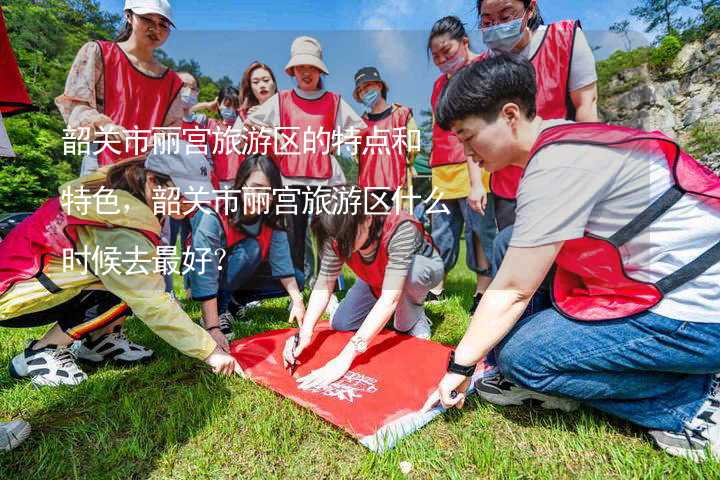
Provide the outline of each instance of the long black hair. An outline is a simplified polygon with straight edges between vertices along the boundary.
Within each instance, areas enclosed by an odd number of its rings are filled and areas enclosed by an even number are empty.
[[[238,208],[233,214],[231,218],[231,222],[236,228],[250,219],[244,214],[243,201],[243,195],[242,191],[246,184],[248,179],[253,172],[258,171],[262,172],[268,179],[270,184],[270,191],[268,194],[272,201],[268,212],[262,215],[262,221],[273,229],[284,230],[286,226],[284,216],[277,214],[276,197],[276,192],[282,188],[282,179],[279,171],[274,162],[264,155],[254,154],[247,157],[240,166],[236,175],[232,190],[238,191],[234,194],[237,199]]]
[[[544,24],[544,20],[539,9],[539,7],[535,2],[536,7],[533,15],[529,18],[528,23],[528,28],[532,31],[537,30],[540,26]],[[481,17],[481,11],[483,0],[477,0],[476,7],[478,19],[482,18]],[[529,8],[532,3],[532,0],[519,0],[523,2],[525,9]]]
[[[462,41],[462,39],[468,37],[464,24],[457,16],[446,16],[436,21],[432,28],[428,38],[426,49],[428,57],[430,56],[432,40],[437,37],[446,34],[453,40]]]

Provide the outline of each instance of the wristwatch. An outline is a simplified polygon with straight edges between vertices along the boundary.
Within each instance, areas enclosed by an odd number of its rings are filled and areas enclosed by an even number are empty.
[[[470,377],[474,374],[477,365],[466,366],[455,363],[455,351],[452,351],[450,355],[447,370],[448,372]]]
[[[364,353],[367,349],[367,341],[361,337],[356,335],[350,339],[350,343],[353,347],[356,353]]]

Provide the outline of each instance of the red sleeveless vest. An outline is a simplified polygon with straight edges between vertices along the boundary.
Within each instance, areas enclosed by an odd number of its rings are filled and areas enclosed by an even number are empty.
[[[466,160],[463,144],[457,138],[453,132],[448,130],[444,130],[435,122],[433,122],[432,137],[432,150],[430,158],[430,167],[432,168],[447,165],[464,163]],[[443,72],[434,83],[431,99],[431,108],[434,113],[442,93],[449,80],[449,79]],[[480,55],[470,63],[482,60],[488,56]]]
[[[136,136],[149,137],[153,128],[162,126],[172,103],[177,96],[182,86],[182,81],[175,72],[168,69],[162,77],[155,78],[142,73],[133,65],[119,46],[115,42],[98,41],[103,58],[104,96],[104,114],[111,118],[114,123],[129,130],[147,130]],[[135,151],[135,145],[129,140],[127,150],[126,145],[114,144],[101,145],[98,157],[100,167],[142,154]],[[121,152],[116,154],[112,149]],[[143,145],[138,141],[138,147]]]
[[[336,122],[337,114],[340,104],[340,96],[331,92],[327,92],[316,100],[303,99],[292,90],[287,90],[279,93],[280,126],[284,129],[280,135],[292,139],[296,145],[290,145],[282,154],[277,154],[277,162],[284,177],[294,178],[329,179],[332,175],[332,165],[330,155],[324,153],[329,147]],[[309,141],[315,148],[306,149],[304,140],[306,131],[314,132]],[[297,130],[288,130],[288,127],[297,127]]]
[[[226,212],[223,201],[216,201],[213,206],[213,210],[220,222],[227,242],[225,248],[228,252],[239,243],[251,236],[231,224],[229,216]],[[262,222],[259,234],[255,237],[259,244],[261,253],[261,260],[265,261],[268,256],[271,244],[273,229]]]
[[[536,72],[537,95],[536,100],[537,113],[544,119],[574,119],[574,108],[570,98],[569,81],[574,43],[577,29],[581,27],[579,21],[565,20],[549,25],[539,48],[531,60]],[[490,179],[490,187],[493,194],[501,199],[510,200],[515,200],[523,170],[519,167],[512,165],[493,173]]]
[[[30,216],[13,229],[0,244],[0,295],[4,294],[16,283],[36,277],[52,294],[61,291],[43,272],[49,257],[63,258],[63,250],[76,248],[78,226],[91,226],[99,228],[115,228],[112,224],[84,220],[67,214],[62,210],[59,196],[48,200]],[[159,245],[160,239],[154,232],[137,229],[155,245]]]
[[[587,233],[581,238],[566,241],[557,258],[552,283],[552,297],[555,308],[570,318],[589,321],[619,319],[643,312],[657,305],[667,293],[699,275],[720,261],[720,242],[684,267],[655,283],[637,281],[630,277],[622,260],[619,248],[656,221],[684,195],[693,195],[720,211],[720,177],[686,153],[672,140],[659,132],[649,133],[633,129],[594,123],[576,123],[552,127],[542,132],[531,152],[531,159],[545,147],[556,144],[596,145],[619,149],[630,148],[660,154],[666,158],[675,185],[628,224],[607,239]]]
[[[384,222],[376,254],[372,262],[368,263],[365,262],[359,252],[354,252],[346,262],[353,272],[362,280],[369,285],[373,294],[379,298],[381,294],[383,281],[388,260],[388,246],[391,239],[397,229],[402,223],[411,222],[418,230],[422,232],[425,239],[430,245],[433,245],[431,237],[425,231],[421,223],[413,216],[403,211],[399,213],[393,211],[384,218]]]
[[[409,108],[402,106],[393,109],[392,113],[385,118],[375,121],[371,120],[364,116],[367,127],[360,135],[360,139],[358,147],[359,163],[358,184],[362,187],[370,187],[383,188],[394,191],[401,187],[405,184],[407,172],[407,145],[405,139],[407,135],[407,124],[412,112]],[[386,138],[382,142],[378,141],[380,137]],[[398,135],[405,137],[398,140]],[[375,138],[369,139],[370,135]]]

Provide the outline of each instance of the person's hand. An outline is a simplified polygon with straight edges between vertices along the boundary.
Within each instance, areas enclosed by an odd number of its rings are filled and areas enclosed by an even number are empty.
[[[229,343],[224,333],[218,328],[213,328],[207,331],[215,341],[218,347],[225,352],[229,352]]]
[[[466,397],[466,392],[470,382],[470,377],[448,372],[440,381],[436,390],[430,395],[423,408],[423,412],[430,410],[439,403],[446,409],[453,407],[462,408]]]
[[[297,322],[298,327],[302,325],[302,324],[305,313],[305,309],[304,304],[301,298],[294,300],[293,299],[289,315],[289,323]]]
[[[487,193],[482,185],[481,185],[476,188],[471,189],[470,193],[468,197],[468,204],[470,208],[479,213],[485,216],[485,212],[487,205]]]
[[[231,356],[218,347],[216,347],[214,351],[206,358],[205,363],[211,367],[214,373],[226,375],[238,374],[244,377],[244,373],[238,362]]]
[[[343,350],[339,355],[331,360],[321,368],[314,370],[309,374],[297,380],[298,388],[305,390],[316,388],[323,388],[342,378],[349,369],[355,356],[349,354],[347,350]]]
[[[311,342],[311,336],[305,337],[300,334],[297,346],[295,344],[295,335],[290,336],[286,341],[283,351],[283,363],[285,368],[295,363],[297,359],[307,346],[309,346]]]

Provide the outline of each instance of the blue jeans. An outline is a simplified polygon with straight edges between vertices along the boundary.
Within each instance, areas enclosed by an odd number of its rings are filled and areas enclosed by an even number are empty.
[[[474,235],[479,238],[487,258],[491,258],[493,242],[496,234],[493,205],[494,201],[492,195],[488,195],[488,205],[485,215],[481,215],[470,208],[466,198],[447,200],[440,200],[435,208],[437,213],[431,213],[431,236],[442,257],[446,274],[452,270],[456,263],[459,255],[459,244],[464,226],[465,231],[466,253],[467,268],[477,273],[482,273],[486,270],[479,267],[474,242]],[[443,205],[449,213],[443,211]]]
[[[713,373],[720,371],[720,324],[708,324],[678,321],[649,312],[642,313],[622,320],[598,322],[583,322],[570,320],[553,309],[546,309],[520,321],[499,345],[498,364],[503,374],[520,385],[539,392],[577,399],[597,409],[647,428],[679,432],[696,414],[708,396]]]

